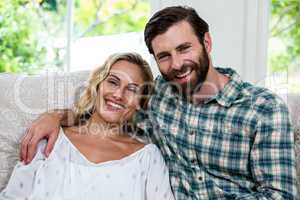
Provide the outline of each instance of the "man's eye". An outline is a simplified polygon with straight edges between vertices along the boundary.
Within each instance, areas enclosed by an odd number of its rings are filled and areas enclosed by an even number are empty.
[[[161,55],[163,56],[159,56],[158,59],[158,60],[162,61],[167,59],[168,57],[168,55]]]

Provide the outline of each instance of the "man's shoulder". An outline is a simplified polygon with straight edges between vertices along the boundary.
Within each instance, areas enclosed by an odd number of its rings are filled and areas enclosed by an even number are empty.
[[[261,109],[272,109],[275,107],[286,107],[286,104],[282,98],[274,92],[267,88],[259,86],[256,86],[250,83],[246,82],[244,82],[243,92],[248,94],[251,98],[251,102],[253,106],[257,108],[258,107]]]
[[[155,80],[155,84],[163,82],[165,82],[165,80],[162,75],[157,75],[159,76],[156,76]]]
[[[164,88],[165,89],[170,85],[168,81],[164,79],[161,75],[158,75],[155,79],[154,83],[155,85],[154,89],[156,90],[160,90]]]

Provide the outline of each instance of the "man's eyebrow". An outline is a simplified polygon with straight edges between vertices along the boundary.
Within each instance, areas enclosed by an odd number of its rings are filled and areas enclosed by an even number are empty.
[[[183,43],[177,46],[176,49],[177,50],[181,50],[183,48],[188,47],[192,45],[190,42],[187,42]]]
[[[181,50],[183,48],[188,47],[192,45],[190,42],[187,42],[183,43],[177,46],[176,49],[177,50]],[[163,52],[159,52],[156,56],[157,58],[158,56],[158,58],[162,56],[168,55],[170,54],[166,51],[161,51]]]

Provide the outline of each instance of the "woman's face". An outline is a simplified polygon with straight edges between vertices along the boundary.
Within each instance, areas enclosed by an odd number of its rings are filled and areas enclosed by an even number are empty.
[[[112,65],[111,69],[108,75],[100,84],[98,90],[96,105],[96,110],[100,117],[104,120],[109,123],[117,123],[126,121],[130,119],[139,107],[140,88],[144,82],[141,70],[139,66],[124,60],[121,60]]]

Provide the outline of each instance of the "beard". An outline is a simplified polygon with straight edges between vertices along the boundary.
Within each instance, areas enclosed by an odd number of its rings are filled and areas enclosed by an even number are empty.
[[[162,74],[163,78],[171,82],[172,87],[177,93],[181,94],[184,98],[188,98],[190,97],[196,92],[200,90],[207,77],[208,72],[209,68],[209,59],[208,54],[205,48],[204,47],[202,52],[198,57],[198,62],[194,61],[192,61],[189,63],[183,64],[180,69],[180,70],[173,69],[173,68],[167,73]],[[191,79],[186,82],[182,83],[177,83],[176,81],[176,77],[178,74],[182,74],[189,71],[191,71],[191,73],[195,72],[195,77],[189,78]]]

